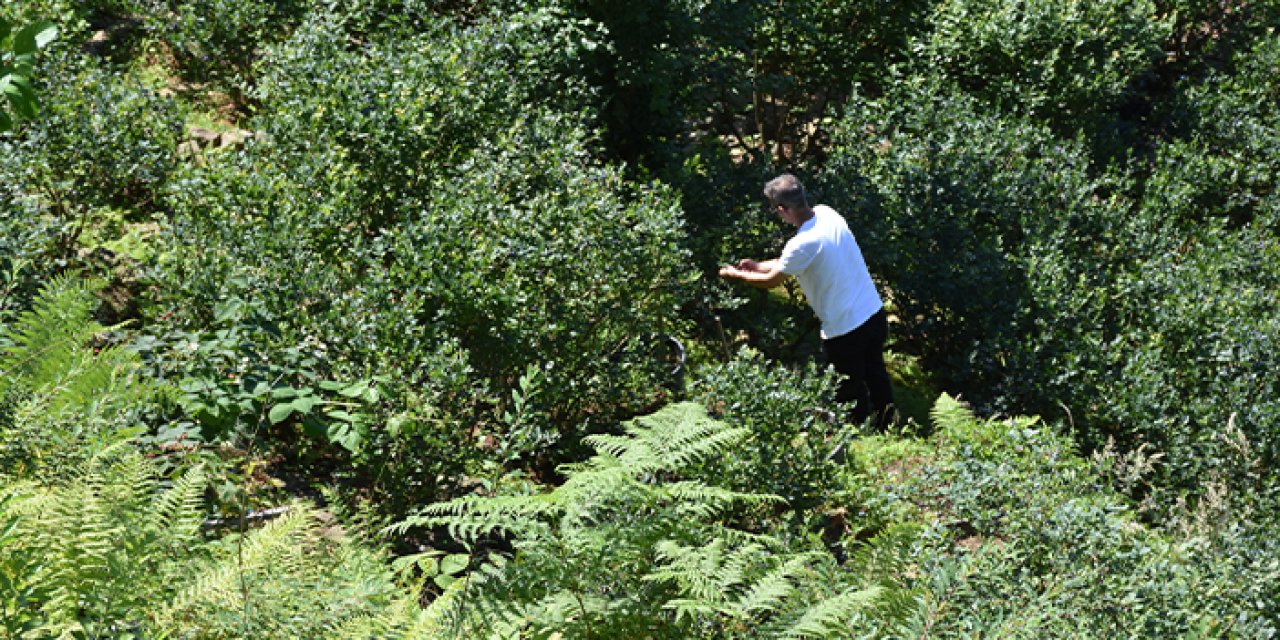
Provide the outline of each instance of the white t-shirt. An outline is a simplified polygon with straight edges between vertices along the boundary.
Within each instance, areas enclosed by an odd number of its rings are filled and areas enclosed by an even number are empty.
[[[821,321],[821,335],[823,339],[839,337],[857,328],[883,307],[883,303],[870,276],[864,258],[844,218],[825,204],[813,207],[814,216],[800,226],[796,235],[787,242],[778,263],[780,270],[797,278],[808,301]]]

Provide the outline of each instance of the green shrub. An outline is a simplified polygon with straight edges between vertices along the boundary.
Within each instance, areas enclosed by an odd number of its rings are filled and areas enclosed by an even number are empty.
[[[575,147],[545,148],[537,141],[563,130],[555,121],[520,125],[435,187],[436,194],[405,205],[400,225],[368,241],[339,224],[359,206],[340,160],[317,168],[321,175],[293,177],[238,161],[219,164],[186,181],[171,199],[179,213],[173,261],[163,267],[192,300],[217,301],[227,283],[243,282],[243,291],[271,292],[265,306],[295,339],[310,334],[360,371],[404,371],[410,381],[425,379],[414,360],[422,349],[457,339],[485,380],[512,379],[530,363],[545,364],[568,425],[606,395],[621,407],[650,401],[659,381],[652,336],[677,331],[685,259],[675,242],[681,227],[669,195],[660,189],[628,186],[616,170],[595,167]],[[320,208],[338,219],[311,215],[318,196],[325,198]],[[297,303],[308,306],[306,317],[287,318]],[[216,174],[219,186],[213,198],[205,195]]]
[[[1272,106],[1280,90],[1274,71],[1280,60],[1280,34],[1273,31],[1252,41],[1250,46],[1237,53],[1229,71],[1210,73],[1205,80],[1184,82],[1174,110],[1186,129],[1182,137],[1160,147],[1152,181],[1148,188],[1148,199],[1168,208],[1167,214],[1182,222],[1188,230],[1214,219],[1223,219],[1234,228],[1253,222],[1256,210],[1266,210],[1276,191],[1279,162],[1274,151],[1280,143],[1280,120]],[[1274,219],[1261,223],[1274,227]]]
[[[888,61],[902,59],[908,35],[918,28],[926,2],[828,2],[791,5],[781,9],[768,1],[688,3],[671,1],[621,2],[610,0],[579,0],[575,9],[605,27],[609,44],[607,54],[593,57],[586,74],[603,93],[600,109],[608,147],[618,157],[648,170],[666,172],[683,165],[689,144],[706,143],[707,148],[732,148],[737,156],[764,164],[788,165],[822,159],[825,140],[822,119],[836,111],[858,82],[877,86]]]
[[[1017,398],[1013,406],[1043,392],[1041,385],[1051,378],[1018,361],[1047,300],[1038,299],[1076,282],[1054,283],[1057,289],[1043,290],[1037,253],[1043,243],[1064,242],[1083,252],[1094,248],[1076,235],[1080,226],[1109,221],[1117,207],[1112,201],[1096,197],[1107,184],[1089,177],[1087,155],[1081,144],[1061,141],[1042,125],[985,111],[979,102],[924,77],[903,77],[891,94],[879,100],[861,99],[852,103],[838,130],[837,144],[827,169],[815,180],[814,189],[846,216],[896,316],[892,331],[896,349],[922,355],[922,364],[947,389],[960,392],[982,406],[998,406],[1000,398]]]
[[[50,217],[56,231],[58,252],[46,259],[64,260],[73,255],[79,238],[97,208],[119,207],[131,212],[149,211],[157,206],[159,195],[177,162],[175,153],[182,123],[177,104],[136,83],[97,67],[91,60],[71,54],[50,63],[43,82],[48,83],[43,116],[22,131],[20,139],[9,148],[9,163],[3,175],[14,182],[18,196],[40,209],[40,215]]]
[[[59,266],[50,257],[58,254],[57,241],[60,229],[52,218],[40,215],[29,199],[18,197],[10,190],[0,187],[0,322],[7,320],[11,315],[28,306],[40,283],[53,275]],[[0,140],[0,157],[8,157],[4,142]]]
[[[511,18],[509,31],[485,22],[465,29],[441,24],[430,34],[348,49],[336,30],[318,20],[308,22],[264,61],[259,89],[263,110],[250,125],[265,134],[239,151],[208,154],[205,164],[184,166],[166,197],[175,215],[168,247],[154,271],[169,293],[159,306],[182,332],[210,326],[216,306],[236,298],[254,306],[281,335],[253,334],[249,357],[292,363],[287,350],[324,351],[308,369],[322,379],[353,381],[379,376],[394,381],[387,404],[363,432],[366,471],[378,478],[403,478],[415,491],[399,493],[405,504],[431,494],[440,482],[450,482],[494,441],[507,439],[500,416],[511,401],[499,394],[534,366],[545,381],[531,408],[545,430],[575,433],[584,423],[603,425],[654,405],[672,382],[664,336],[684,332],[677,313],[687,299],[686,255],[679,245],[682,229],[673,193],[659,186],[628,183],[620,171],[590,159],[580,117],[526,105],[551,88],[507,81],[525,67],[557,69],[564,53],[536,40],[556,23],[534,14]],[[241,368],[227,359],[211,361],[207,378],[228,393],[229,417],[246,388],[220,377]]]
[[[687,257],[678,244],[682,227],[672,194],[657,185],[629,185],[618,170],[593,166],[573,140],[561,140],[559,149],[547,147],[542,141],[557,130],[553,123],[529,122],[499,138],[437,187],[437,194],[410,212],[391,248],[396,258],[390,273],[406,293],[404,303],[429,315],[432,325],[459,339],[479,373],[495,381],[534,364],[544,367],[550,391],[545,400],[560,426],[570,426],[595,414],[605,421],[651,404],[670,375],[657,352],[659,335],[682,333],[678,311],[685,300]]]
[[[949,0],[940,4],[931,15],[932,33],[916,45],[921,61],[973,94],[1016,113],[1032,115],[1067,133],[1093,124],[1096,118],[1119,104],[1135,79],[1162,56],[1161,46],[1170,32],[1170,21],[1158,15],[1155,2],[1046,0],[1007,0],[998,3]]]
[[[1040,127],[989,113],[928,83],[903,83],[902,94],[849,112],[841,147],[823,178],[854,205],[844,206],[855,228],[868,230],[863,245],[873,270],[885,278],[903,348],[920,351],[945,388],[963,392],[984,410],[1032,409],[1046,415],[1069,411],[1087,448],[1099,448],[1112,438],[1128,449],[1146,442],[1170,455],[1167,480],[1185,487],[1216,465],[1235,465],[1222,435],[1233,417],[1265,467],[1275,450],[1266,424],[1274,423],[1271,381],[1259,372],[1272,368],[1275,308],[1262,292],[1276,287],[1273,192],[1264,81],[1242,64],[1243,77],[1216,81],[1188,94],[1206,114],[1203,135],[1158,146],[1150,176],[1136,170],[1115,170],[1093,177],[1083,145],[1061,141]],[[1257,60],[1266,61],[1266,45],[1259,43]]]
[[[1278,285],[1275,186],[1275,116],[1267,106],[1276,86],[1271,70],[1280,51],[1274,38],[1259,41],[1232,75],[1218,75],[1186,89],[1182,106],[1196,122],[1191,137],[1158,145],[1136,203],[1072,229],[1076,239],[1065,236],[1037,251],[1035,273],[1051,276],[1036,286],[1050,313],[1038,321],[1047,339],[1027,343],[1039,352],[1039,370],[1055,378],[1055,393],[1072,408],[1092,447],[1114,437],[1130,448],[1144,441],[1169,454],[1168,479],[1181,486],[1200,483],[1216,472],[1235,478],[1244,487],[1256,480],[1240,466],[1270,467],[1278,449],[1270,427],[1276,420],[1274,379],[1264,373],[1275,367],[1276,308],[1270,292]],[[1246,452],[1227,443],[1243,436]]]
[[[355,50],[348,46],[345,34],[322,15],[310,18],[290,39],[271,50],[259,67],[260,82],[253,96],[263,103],[263,116],[253,124],[274,140],[273,156],[288,165],[304,164],[319,144],[355,167],[363,200],[353,223],[368,233],[396,220],[409,197],[425,197],[443,170],[465,160],[478,145],[524,117],[530,104],[557,105],[568,113],[580,109],[580,85],[564,74],[579,49],[590,45],[589,34],[573,32],[542,10],[462,28],[445,19],[412,36],[378,38]]]
[[[693,395],[727,424],[745,429],[747,434],[733,455],[707,460],[695,467],[698,478],[737,490],[756,490],[783,497],[791,509],[801,513],[827,502],[836,485],[840,466],[834,461],[845,438],[851,437],[833,401],[834,385],[832,376],[811,363],[803,373],[794,372],[744,348],[730,362],[701,370],[692,388]]]
[[[980,420],[945,395],[936,405],[938,455],[911,475],[912,493],[927,510],[937,510],[937,525],[922,539],[931,541],[922,552],[921,602],[931,630],[941,635],[976,634],[1009,637],[1268,637],[1276,633],[1274,612],[1279,603],[1274,586],[1275,564],[1258,553],[1273,545],[1271,515],[1247,510],[1236,512],[1234,526],[1211,514],[1216,507],[1201,505],[1196,527],[1170,526],[1161,531],[1140,524],[1138,508],[1113,490],[1112,480],[1127,477],[1149,481],[1154,460],[1140,455],[1115,456],[1113,452],[1085,460],[1075,454],[1070,435],[1059,426],[1024,418]]]
[[[1092,386],[1108,401],[1090,406],[1097,423],[1127,425],[1119,436],[1132,446],[1144,440],[1169,454],[1169,478],[1183,484],[1203,482],[1212,468],[1233,477],[1245,487],[1253,483],[1249,475],[1238,473],[1237,466],[1269,468],[1279,451],[1272,427],[1278,417],[1275,379],[1265,373],[1277,366],[1275,351],[1280,337],[1275,300],[1264,293],[1280,286],[1280,274],[1274,266],[1279,252],[1273,234],[1255,229],[1240,233],[1198,234],[1149,257],[1134,271],[1122,275],[1115,281],[1112,308],[1120,319],[1105,359],[1118,376],[1091,375]]]
[[[148,346],[149,358],[182,390],[191,430],[211,440],[242,440],[258,433],[276,433],[275,446],[285,446],[301,457],[325,456],[329,444],[337,445],[340,458],[396,487],[385,504],[402,506],[433,494],[440,482],[457,476],[478,451],[466,425],[476,419],[477,404],[487,397],[484,382],[476,379],[458,342],[418,319],[415,308],[387,303],[398,283],[388,282],[382,244],[347,243],[342,221],[356,205],[346,164],[318,159],[289,173],[255,155],[223,155],[213,156],[205,167],[188,167],[169,196],[176,213],[167,251],[153,272],[170,293],[157,303],[167,319]],[[363,382],[380,396],[374,401],[359,397],[341,399],[337,391]],[[272,410],[302,409],[274,420]]]
[[[66,69],[66,75],[50,76],[49,82],[54,91],[50,97],[47,115],[30,135],[32,142],[57,173],[44,181],[56,184],[70,182],[72,186],[64,189],[62,199],[86,204],[93,203],[127,205],[143,208],[154,205],[166,180],[176,164],[176,144],[181,132],[182,117],[175,102],[141,85],[89,65],[76,69]]]
[[[151,38],[165,43],[184,77],[194,83],[210,83],[237,96],[253,83],[252,68],[268,46],[287,37],[300,19],[304,9],[304,0],[119,0],[116,12],[140,20]]]

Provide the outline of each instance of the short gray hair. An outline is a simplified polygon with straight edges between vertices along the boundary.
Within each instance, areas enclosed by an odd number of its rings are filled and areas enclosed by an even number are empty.
[[[803,210],[809,207],[804,188],[798,178],[791,174],[784,173],[769,181],[764,188],[764,196],[774,205],[781,205],[790,210]]]

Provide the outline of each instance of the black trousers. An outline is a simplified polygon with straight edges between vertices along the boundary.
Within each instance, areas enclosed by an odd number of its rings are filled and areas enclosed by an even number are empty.
[[[880,310],[860,326],[849,333],[829,339],[823,340],[823,350],[828,361],[843,377],[837,390],[837,401],[842,403],[855,402],[851,412],[856,423],[862,423],[875,412],[877,427],[883,427],[888,415],[888,409],[893,402],[892,388],[883,355],[883,348],[888,335],[888,326],[885,310]]]

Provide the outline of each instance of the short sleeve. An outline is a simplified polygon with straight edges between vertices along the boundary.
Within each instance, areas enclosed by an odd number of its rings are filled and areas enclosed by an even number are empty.
[[[812,262],[819,250],[819,243],[815,241],[806,241],[800,234],[788,240],[778,261],[779,271],[791,275],[795,275],[805,270]]]

